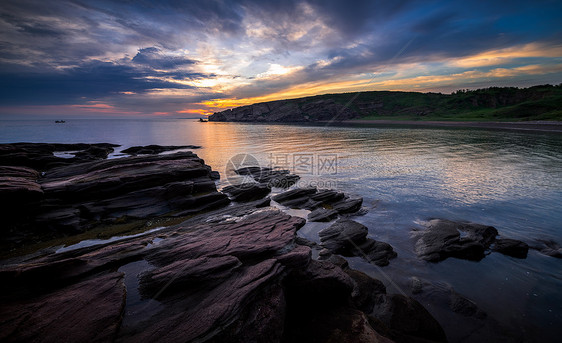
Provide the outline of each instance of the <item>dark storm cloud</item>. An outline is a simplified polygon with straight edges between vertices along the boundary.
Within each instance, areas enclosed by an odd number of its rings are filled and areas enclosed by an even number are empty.
[[[6,14],[0,15],[0,19],[9,24],[13,26],[16,30],[25,34],[37,36],[55,37],[64,35],[62,31],[58,30],[50,25],[44,23],[34,22],[28,22],[12,15]]]
[[[155,47],[150,47],[148,48],[140,49],[137,54],[132,60],[135,63],[144,65],[160,69],[174,69],[186,65],[190,65],[195,63],[194,60],[182,57],[165,55],[161,51],[161,50]]]
[[[140,73],[137,69],[128,66],[118,65],[107,62],[94,61],[69,70],[34,73],[30,72],[24,73],[11,73],[4,70],[0,75],[0,101],[5,105],[25,104],[30,105],[47,104],[47,105],[80,103],[85,97],[89,100],[101,98],[108,96],[113,96],[121,92],[129,92],[142,93],[155,88],[163,89],[167,88],[182,89],[193,88],[188,86],[145,77],[152,75]]]

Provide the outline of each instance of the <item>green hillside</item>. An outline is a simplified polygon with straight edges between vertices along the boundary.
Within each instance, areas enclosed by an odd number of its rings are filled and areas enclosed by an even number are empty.
[[[367,120],[385,119],[404,120],[461,120],[476,121],[495,120],[500,121],[547,120],[555,120],[562,121],[562,84],[557,86],[547,85],[536,86],[528,88],[502,87],[496,87],[474,90],[461,90],[451,94],[404,92],[372,92],[322,95],[321,97],[333,98],[337,103],[346,104],[355,96],[355,101],[349,104],[350,109],[360,114],[358,119]],[[375,109],[371,104],[378,104]]]

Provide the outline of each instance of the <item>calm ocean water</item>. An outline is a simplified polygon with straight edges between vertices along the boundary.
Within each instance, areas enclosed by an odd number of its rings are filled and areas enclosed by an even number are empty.
[[[373,238],[391,243],[398,253],[398,258],[382,269],[372,266],[357,258],[350,261],[352,266],[384,281],[391,292],[409,292],[409,278],[414,276],[435,282],[436,292],[416,296],[444,326],[451,341],[458,341],[468,337],[468,341],[478,341],[480,336],[488,337],[499,329],[488,321],[484,326],[478,320],[451,316],[439,298],[450,287],[473,301],[502,327],[506,328],[525,341],[555,340],[562,326],[562,261],[531,250],[527,259],[521,260],[493,253],[478,263],[450,258],[434,265],[420,261],[413,252],[412,229],[421,227],[423,221],[433,218],[471,221],[495,226],[502,236],[523,240],[531,245],[538,239],[553,240],[562,244],[562,135],[549,133],[440,128],[411,128],[335,127],[217,123],[200,123],[193,120],[69,120],[64,124],[56,124],[52,121],[0,121],[0,143],[27,141],[31,142],[86,143],[107,142],[123,145],[116,151],[135,145],[159,144],[164,145],[194,144],[204,147],[195,152],[224,177],[229,158],[241,153],[253,155],[261,164],[296,168],[295,172],[303,177],[301,185],[314,184],[334,188],[363,197],[368,213],[355,219],[368,227]],[[317,241],[316,232],[326,225],[310,223],[299,231],[301,235]],[[469,324],[466,330],[459,329],[460,322]],[[219,186],[227,184],[229,180],[223,177]]]

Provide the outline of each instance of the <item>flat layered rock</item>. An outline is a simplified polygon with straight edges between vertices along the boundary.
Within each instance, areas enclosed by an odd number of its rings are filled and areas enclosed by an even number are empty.
[[[40,174],[37,170],[30,168],[18,166],[0,166],[0,174],[3,177],[14,177],[23,178],[28,180],[35,181],[40,178]]]
[[[105,160],[106,154],[100,150],[113,150],[113,144],[82,145],[17,144],[12,146],[0,145],[4,150],[4,155],[0,154],[0,161],[18,161],[13,157],[18,154],[40,160],[64,160],[64,162],[43,172],[24,166],[4,166],[0,168],[7,175],[0,178],[0,194],[7,224],[4,230],[11,233],[2,237],[2,243],[10,248],[27,240],[41,240],[83,232],[97,226],[163,216],[172,217],[192,215],[227,205],[230,201],[226,195],[217,191],[211,168],[193,152],[182,152],[160,155],[145,155]],[[78,157],[66,159],[55,157],[53,151],[71,148],[81,148],[76,154],[82,153],[97,157]]]
[[[298,188],[287,191],[277,195],[273,196],[271,199],[282,204],[285,204],[290,201],[297,199],[304,198],[316,193],[317,189],[314,187],[307,188]]]
[[[237,169],[235,172],[240,175],[245,175],[250,176],[258,183],[266,185],[270,188],[274,187],[283,188],[287,188],[292,186],[301,178],[297,175],[291,174],[289,170],[274,169],[265,167],[251,166]]]
[[[271,190],[268,186],[264,184],[254,183],[243,183],[243,184],[227,186],[222,189],[222,192],[229,195],[233,201],[237,201],[242,202],[258,200],[263,198],[271,192]]]
[[[338,212],[335,210],[322,208],[318,208],[309,213],[307,219],[312,222],[328,222],[338,217]]]
[[[352,198],[348,199],[342,200],[333,204],[333,210],[334,210],[340,214],[351,213],[358,212],[361,207],[363,200],[362,198]]]
[[[134,146],[121,151],[123,153],[135,156],[136,155],[144,155],[159,154],[163,152],[178,150],[185,149],[200,149],[201,146],[190,145],[176,146],[170,146],[150,145],[145,146]]]
[[[324,229],[319,232],[319,236],[321,241],[321,245],[331,253],[350,257],[353,256],[358,256],[363,258],[370,262],[380,266],[385,266],[389,264],[390,259],[397,257],[396,253],[388,243],[377,241],[367,237],[368,233],[368,229],[363,225],[352,220],[346,219],[340,219],[329,227]]]
[[[33,298],[22,300],[7,299],[5,294],[0,309],[0,340],[4,342],[19,342],[28,341],[55,342],[63,340],[70,342],[109,342],[114,339],[120,327],[121,317],[125,304],[125,287],[122,273],[108,272],[107,274],[82,281],[76,283]]]
[[[28,179],[30,178],[7,176],[0,176],[0,193],[2,196],[1,204],[8,204],[14,202],[18,204],[25,204],[40,200],[44,193],[40,185],[35,181]]]
[[[245,203],[194,217],[174,227],[113,243],[51,254],[0,268],[3,307],[0,311],[0,338],[6,341],[53,340],[57,339],[132,342],[142,341],[203,342],[259,341],[266,337],[269,342],[297,341],[316,337],[320,341],[362,342],[389,342],[393,340],[381,335],[368,312],[375,306],[376,296],[386,293],[384,285],[362,273],[341,268],[328,261],[312,261],[311,247],[297,244],[296,231],[306,223],[304,219],[290,216],[274,209],[256,209],[255,203]],[[420,308],[415,307],[408,314],[380,327],[394,335],[406,332],[414,336],[423,331],[418,325]],[[127,294],[140,294],[140,303],[128,303],[129,297],[125,297],[125,287]],[[145,264],[145,269],[126,269],[131,262]],[[143,307],[130,321],[130,306]],[[359,244],[364,237],[364,229],[358,228],[355,237]]]
[[[14,143],[12,144],[0,144],[0,165],[9,166],[22,166],[44,171],[54,167],[68,165],[92,160],[103,159],[113,152],[118,145],[106,143],[88,144],[80,143],[76,144],[42,143]],[[53,154],[57,152],[71,152],[75,157],[67,158],[58,157]]]
[[[351,220],[339,220],[329,227],[320,231],[319,234],[322,246],[337,254],[347,254],[357,246],[365,242],[368,232],[368,228],[361,224]]]
[[[189,152],[157,156],[141,156],[86,163],[53,169],[45,174],[44,178],[39,181],[44,192],[49,211],[38,215],[43,224],[56,226],[57,211],[74,209],[79,211],[77,218],[81,221],[76,230],[80,230],[92,220],[99,221],[124,217],[143,218],[167,214],[172,216],[189,215],[228,204],[229,200],[224,194],[217,192],[215,184],[211,178],[209,169],[199,157]]]
[[[319,190],[314,187],[296,188],[274,196],[273,200],[287,207],[298,209],[305,209],[313,211],[308,216],[308,221],[318,222],[331,221],[339,216],[357,212],[361,209],[363,198],[351,198],[344,193],[333,190],[329,190],[323,189]]]

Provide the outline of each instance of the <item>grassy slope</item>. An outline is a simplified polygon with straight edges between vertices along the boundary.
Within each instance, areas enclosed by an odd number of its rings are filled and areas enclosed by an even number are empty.
[[[517,121],[540,120],[553,120],[562,121],[562,85],[554,86],[546,85],[520,89],[511,87],[500,88],[496,87],[471,91],[461,91],[450,94],[405,92],[364,92],[359,94],[348,107],[362,115],[357,119],[366,120],[388,119],[393,120],[440,120],[463,121]],[[308,102],[323,98],[330,98],[341,104],[347,104],[357,93],[345,93],[343,94],[330,94],[307,98]]]

